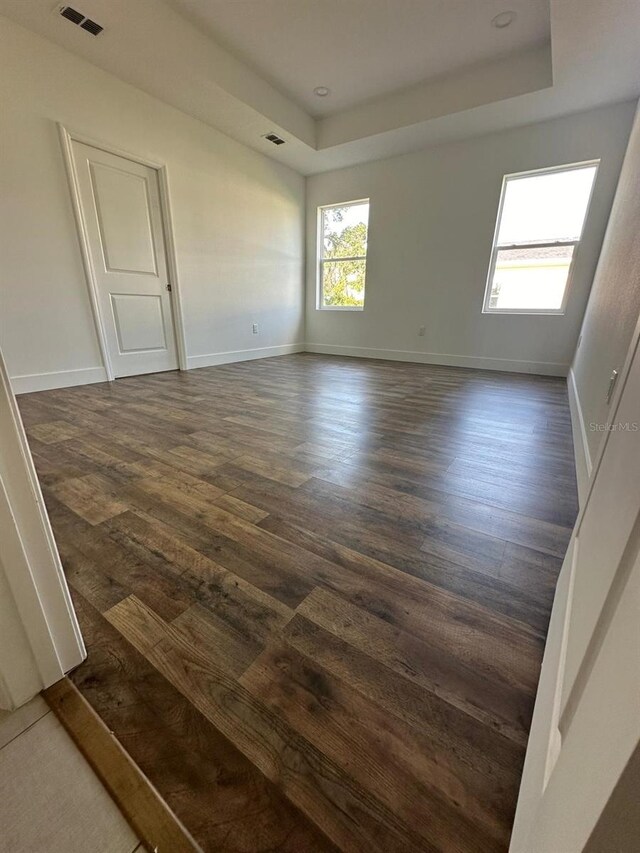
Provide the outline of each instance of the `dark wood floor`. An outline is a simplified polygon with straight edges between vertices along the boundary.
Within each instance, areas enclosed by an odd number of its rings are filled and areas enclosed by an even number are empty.
[[[569,413],[563,380],[398,363],[297,355],[189,372],[168,373],[22,396],[19,401],[49,511],[89,651],[88,658],[72,679],[207,851],[479,851],[507,850],[555,582],[577,510]]]

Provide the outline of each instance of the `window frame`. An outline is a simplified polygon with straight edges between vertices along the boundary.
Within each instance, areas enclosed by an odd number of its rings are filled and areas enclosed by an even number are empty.
[[[496,219],[489,267],[482,308],[482,314],[511,315],[537,315],[560,316],[565,314],[572,283],[576,259],[583,237],[592,202],[600,164],[600,158],[586,161],[507,174],[503,176],[501,191]],[[540,176],[561,172],[567,172],[594,167],[595,171],[586,207],[579,237],[573,240],[508,244],[498,245],[498,238],[506,195],[507,186],[510,181],[533,176]],[[538,308],[524,309],[504,309],[489,307],[489,304],[499,250],[560,247],[573,246],[573,251],[565,285],[561,307],[554,309],[542,309]]]
[[[346,261],[352,261],[361,260],[365,261],[365,296],[366,294],[366,265],[368,250],[368,241],[369,227],[367,223],[367,254],[359,256],[323,259],[323,214],[325,210],[354,206],[364,204],[371,205],[370,198],[362,198],[344,202],[318,205],[316,219],[317,236],[316,253],[317,260],[316,267],[316,310],[325,311],[356,312],[364,312],[364,298],[362,306],[332,306],[323,304],[323,266],[324,262],[338,263]]]

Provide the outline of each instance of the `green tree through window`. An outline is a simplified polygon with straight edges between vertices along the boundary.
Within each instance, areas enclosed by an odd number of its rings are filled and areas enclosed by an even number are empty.
[[[364,304],[369,201],[345,205],[326,207],[321,209],[320,307],[333,308],[362,308]]]

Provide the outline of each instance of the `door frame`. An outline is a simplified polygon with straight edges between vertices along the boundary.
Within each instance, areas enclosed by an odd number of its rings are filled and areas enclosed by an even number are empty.
[[[97,278],[90,249],[88,231],[81,202],[77,164],[71,143],[78,142],[151,168],[157,173],[167,267],[168,282],[171,287],[170,298],[172,310],[173,326],[179,369],[184,372],[188,369],[184,321],[177,263],[174,230],[170,201],[169,176],[166,164],[135,154],[69,129],[59,122],[58,129],[78,234],[84,270],[101,355],[108,381],[113,381],[115,376],[107,344],[106,332],[98,295]]]
[[[53,684],[85,659],[86,651],[42,495],[19,411],[2,355],[0,350],[0,588],[0,706],[10,710],[20,706],[41,690]]]
[[[584,683],[579,674],[572,686],[563,715],[562,704],[567,646],[580,532],[612,432],[608,430],[600,444],[586,489],[586,495],[579,511],[558,580],[553,604],[521,781],[509,851],[513,853],[530,853],[531,834],[534,830],[536,818],[546,787],[559,755],[562,739],[561,730],[566,713],[572,706]],[[614,424],[624,395],[634,359],[640,358],[640,316],[634,330],[607,413],[607,419]],[[620,577],[625,570],[623,561],[617,571],[606,596],[602,612],[606,611],[619,585]]]

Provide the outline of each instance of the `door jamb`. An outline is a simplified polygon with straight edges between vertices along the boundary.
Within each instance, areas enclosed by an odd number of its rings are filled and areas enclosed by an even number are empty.
[[[94,139],[86,135],[73,131],[58,123],[58,128],[78,234],[84,270],[102,359],[108,381],[113,381],[115,376],[107,345],[104,323],[99,304],[97,279],[92,261],[87,227],[81,203],[77,168],[72,145],[73,140],[151,168],[157,172],[168,279],[171,288],[170,297],[172,307],[173,325],[179,369],[183,371],[188,370],[184,320],[176,254],[174,228],[170,199],[170,190],[168,170],[166,164],[149,159]]]
[[[612,431],[606,431],[597,451],[587,488],[587,494],[579,510],[558,582],[542,666],[514,821],[510,850],[516,853],[525,850],[538,808],[557,757],[559,726],[561,722],[561,696],[564,685],[564,661],[569,623],[572,591],[581,528]],[[607,413],[610,422],[615,422],[618,409],[626,387],[634,359],[640,350],[640,319],[639,315]],[[557,619],[557,631],[552,630]],[[568,575],[563,587],[563,577]],[[541,751],[544,757],[539,760]]]
[[[43,688],[51,685],[84,660],[86,651],[40,488],[18,407],[0,350],[0,568],[4,599],[2,642],[0,646],[0,705],[9,709],[20,706]]]

